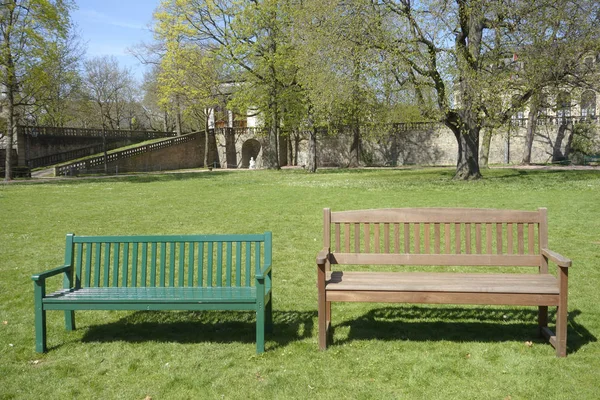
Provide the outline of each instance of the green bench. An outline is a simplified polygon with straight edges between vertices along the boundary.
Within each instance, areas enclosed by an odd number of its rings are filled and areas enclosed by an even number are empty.
[[[271,277],[272,245],[271,231],[263,234],[160,236],[86,236],[66,235],[65,265],[32,276],[34,283],[36,352],[47,351],[46,338],[46,310],[63,310],[65,314],[66,330],[75,330],[75,310],[251,310],[256,312],[256,353],[264,352],[264,332],[272,330],[272,281]],[[46,279],[63,274],[63,288],[46,295]]]
[[[600,163],[600,154],[594,154],[592,155],[586,155],[584,156],[583,165],[589,165],[593,163],[596,164]]]

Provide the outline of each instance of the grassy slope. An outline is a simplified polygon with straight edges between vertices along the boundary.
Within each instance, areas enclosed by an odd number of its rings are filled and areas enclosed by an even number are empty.
[[[599,398],[600,346],[596,340],[600,332],[600,173],[596,171],[527,172],[511,170],[489,171],[481,182],[451,182],[451,169],[327,171],[312,175],[299,171],[258,171],[157,175],[123,178],[0,186],[0,398],[145,398],[161,399],[184,398],[495,398],[499,399],[568,398]],[[335,344],[326,352],[317,351],[316,320],[315,255],[321,246],[323,206],[334,210],[417,206],[451,206],[523,209],[549,208],[550,248],[575,260],[570,276],[569,357],[557,360],[551,347],[536,337],[536,313],[533,308],[509,307],[349,304],[334,305]],[[274,242],[275,332],[268,337],[266,354],[255,356],[253,315],[241,313],[135,312],[78,312],[78,331],[66,333],[61,312],[48,312],[49,353],[40,356],[34,352],[32,274],[62,264],[65,233],[100,234],[252,233],[273,230]]]

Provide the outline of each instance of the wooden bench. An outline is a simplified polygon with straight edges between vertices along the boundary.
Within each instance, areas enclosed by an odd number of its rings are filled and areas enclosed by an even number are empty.
[[[319,347],[325,349],[330,336],[331,320],[331,302],[386,302],[452,304],[521,305],[539,307],[538,320],[540,334],[546,337],[555,348],[557,356],[566,356],[568,267],[572,264],[570,260],[548,249],[547,211],[544,207],[535,212],[485,209],[429,208],[365,210],[333,212],[326,208],[324,212],[324,248],[317,256],[318,282]],[[445,272],[427,271],[405,271],[385,272],[376,269],[381,265],[424,266],[441,266]],[[557,306],[555,335],[548,327],[548,306]],[[556,276],[549,273],[548,260],[558,265]],[[472,267],[471,271],[451,272],[449,267]],[[481,272],[482,267],[486,270],[499,270],[491,267],[509,267],[506,272]],[[510,267],[536,267],[536,273],[523,273],[523,269]],[[353,267],[330,269],[334,265],[362,265]]]
[[[256,312],[256,353],[264,352],[264,332],[272,327],[272,296],[271,285],[272,236],[269,231],[262,234],[246,235],[150,236],[76,236],[69,233],[66,238],[65,265],[32,276],[34,283],[36,352],[46,352],[46,310],[64,310],[67,330],[75,329],[74,310],[251,310]],[[64,276],[62,289],[46,295],[46,278],[61,274]]]

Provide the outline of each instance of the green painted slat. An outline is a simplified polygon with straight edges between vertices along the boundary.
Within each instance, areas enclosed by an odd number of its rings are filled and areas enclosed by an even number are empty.
[[[246,248],[245,267],[246,267],[245,276],[245,286],[250,286],[251,266],[251,242],[246,242],[245,244]]]
[[[261,242],[255,242],[255,273],[259,273],[261,270],[261,262],[260,258],[261,252],[260,253],[261,247],[260,249]]]
[[[141,236],[137,235],[131,236],[74,236],[74,243],[85,243],[89,242],[94,243],[107,242],[114,243],[129,243],[133,242],[144,243],[156,243],[187,242],[221,242],[254,241],[264,241],[264,234],[233,234],[231,235],[171,235]]]
[[[65,256],[65,260],[64,265],[70,265],[72,266],[74,261],[73,256],[73,249],[74,251],[73,241],[74,235],[72,234],[68,234],[66,235]]]
[[[120,243],[115,243],[114,245],[113,258],[113,267],[112,286],[114,287],[118,287],[119,273],[120,261],[119,263],[120,249]]]
[[[75,247],[75,281],[76,287],[81,287],[82,283],[81,281],[82,267],[82,258],[83,254],[82,249],[83,245],[81,244],[76,244]]]
[[[157,243],[152,243],[151,246],[151,257],[150,286],[156,286],[156,277],[157,255]]]
[[[175,283],[175,256],[176,252],[175,245],[177,245],[173,242],[174,243],[170,243],[170,252],[169,250],[170,255],[169,262],[169,284],[170,288],[175,286],[174,281]]]
[[[141,258],[142,266],[141,264],[142,271],[141,269],[140,286],[142,287],[146,287],[147,275],[147,243],[142,243],[142,260]]]
[[[241,242],[237,241],[239,242],[236,242],[236,286],[241,286]]]
[[[128,283],[129,263],[129,248],[130,244],[128,243],[123,243],[123,258],[122,275],[121,286],[124,287],[128,287]]]
[[[200,243],[199,245],[198,264],[198,286],[201,287],[203,286],[204,282],[203,283],[204,277],[204,272],[203,268],[204,264],[204,243]]]
[[[196,243],[192,242],[188,244],[188,285],[189,287],[193,286],[195,265],[194,262],[195,244]]]
[[[160,247],[161,251],[160,258],[160,272],[159,270],[160,275],[160,279],[159,286],[161,287],[165,287],[166,267],[166,243],[162,242]]]
[[[137,243],[133,243],[132,246],[132,260],[131,281],[131,286],[133,287],[137,287],[138,264],[138,250],[139,244]]]
[[[101,256],[102,244],[98,242],[95,246],[95,252],[94,273],[94,286],[96,287],[100,286],[100,276]]]
[[[223,253],[223,243],[221,242],[217,242],[217,286],[220,287],[222,286],[222,275]]]
[[[229,242],[226,245],[226,286],[229,287],[231,286],[232,264],[232,244],[233,243]]]
[[[184,284],[184,278],[185,252],[185,243],[183,243],[185,242],[179,243],[179,267],[178,282],[178,286],[183,288]]]
[[[103,275],[104,277],[103,282],[104,280],[103,284],[104,288],[109,286],[110,268],[110,256],[112,244],[110,243],[105,243],[104,266],[103,264],[104,270]]]
[[[207,247],[207,279],[206,286],[208,287],[212,287],[213,285],[213,278],[212,280],[213,273],[212,269],[213,265],[213,242],[208,242]]]
[[[87,242],[86,247],[86,257],[85,270],[84,268],[85,274],[85,286],[89,288],[91,281],[92,263],[91,265],[92,257],[92,244]]]

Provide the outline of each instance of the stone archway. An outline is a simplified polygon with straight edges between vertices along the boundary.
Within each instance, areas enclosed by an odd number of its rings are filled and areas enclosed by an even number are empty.
[[[242,157],[241,168],[248,168],[250,162],[251,156],[256,160],[258,156],[261,149],[261,145],[259,141],[255,139],[249,139],[243,143],[242,148]]]

